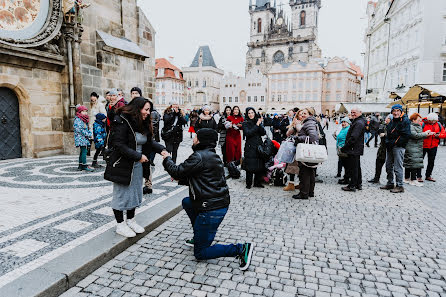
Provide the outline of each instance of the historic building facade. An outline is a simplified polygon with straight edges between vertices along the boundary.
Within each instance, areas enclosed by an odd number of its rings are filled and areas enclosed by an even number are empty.
[[[248,50],[246,58],[246,73],[252,69],[259,69],[263,74],[267,74],[274,64],[290,63],[299,61],[308,62],[312,59],[321,57],[321,51],[316,43],[318,32],[318,17],[321,6],[321,0],[291,0],[289,4],[291,8],[291,20],[287,19],[283,10],[276,7],[275,1],[273,6],[270,0],[256,0],[255,6],[250,0],[249,12],[251,20],[250,24],[250,41],[248,44]]]
[[[410,87],[418,83],[431,84],[446,83],[446,1],[416,0],[380,0],[378,1],[370,1],[367,8],[368,22],[365,39],[366,47],[364,70],[365,75],[362,95],[369,101],[388,101],[391,92],[402,95],[406,93]]]
[[[200,46],[190,67],[184,67],[183,70],[184,78],[186,81],[186,100],[185,107],[189,110],[201,108],[204,105],[210,105],[213,110],[216,111],[220,109],[220,87],[221,81],[224,75],[224,71],[218,68],[216,65],[209,46]]]
[[[136,0],[123,0],[117,4],[111,1],[95,0],[83,5],[82,1],[62,0],[32,0],[28,1],[0,1],[0,160],[21,157],[40,157],[74,151],[72,125],[76,104],[89,104],[89,95],[93,91],[103,95],[105,91],[111,88],[121,88],[128,94],[132,86],[139,86],[147,97],[151,97],[155,91],[154,68],[154,30],[144,14],[136,4]]]
[[[165,110],[171,102],[176,102],[182,105],[185,103],[185,86],[186,86],[182,71],[165,58],[156,59],[155,71],[156,83],[156,88],[155,103],[157,108],[161,111]]]

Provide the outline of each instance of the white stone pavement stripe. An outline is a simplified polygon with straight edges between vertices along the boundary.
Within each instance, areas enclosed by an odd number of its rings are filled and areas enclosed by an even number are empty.
[[[14,256],[21,257],[25,257],[49,245],[49,243],[33,240],[35,239],[28,239],[21,241],[14,244],[6,247],[0,250],[1,253],[7,253]]]
[[[84,235],[45,255],[14,270],[7,273],[0,277],[0,288],[20,277],[25,274],[43,265],[74,248],[103,233],[116,225],[117,224],[113,221],[109,223],[104,225],[99,228]],[[151,202],[145,206],[138,209],[138,212],[142,212],[170,198],[188,188],[183,186],[171,192],[167,195],[156,200]]]
[[[6,236],[0,238],[0,243],[2,243],[18,237],[30,232],[58,221],[64,219],[93,208],[103,204],[112,200],[111,199],[106,197],[111,197],[112,194],[108,194],[102,197],[107,199],[102,200],[102,199],[98,202],[89,205],[75,210],[61,215],[41,222],[21,230]],[[153,182],[154,185],[164,181],[171,177],[167,176],[165,177]]]

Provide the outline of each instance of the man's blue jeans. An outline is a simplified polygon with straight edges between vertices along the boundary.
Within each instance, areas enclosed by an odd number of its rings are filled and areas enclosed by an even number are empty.
[[[386,159],[387,184],[388,185],[394,185],[394,175],[396,180],[396,187],[403,187],[403,177],[404,173],[403,164],[405,152],[405,148],[399,147],[394,147],[387,150]]]
[[[215,259],[221,257],[234,257],[242,253],[243,249],[243,244],[237,244],[223,245],[219,244],[211,245],[214,239],[218,228],[227,213],[228,208],[224,208],[205,212],[196,212],[193,208],[192,201],[189,197],[185,197],[182,202],[183,209],[185,210],[191,221],[194,231],[194,254],[197,260]]]

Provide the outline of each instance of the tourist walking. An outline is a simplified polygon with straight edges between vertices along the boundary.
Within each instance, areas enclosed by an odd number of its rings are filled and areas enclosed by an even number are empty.
[[[263,144],[262,137],[267,134],[262,124],[263,118],[256,114],[255,109],[251,107],[246,108],[245,120],[243,123],[243,133],[246,139],[244,150],[244,157],[242,167],[246,172],[246,188],[250,189],[254,183],[254,187],[263,188],[262,182],[263,174],[265,171],[265,163],[258,151],[258,147]]]
[[[317,164],[299,162],[299,172],[300,190],[299,194],[293,196],[294,199],[309,199],[309,197],[314,197],[315,181],[316,169]],[[296,138],[296,144],[301,143],[305,143],[308,137],[309,143],[318,143],[319,139],[318,134],[318,127],[317,122],[314,116],[310,116],[310,111],[307,109],[303,109],[300,115],[303,125]]]
[[[281,143],[283,138],[282,136],[281,125],[281,121],[278,114],[276,114],[278,113],[274,114],[271,125],[272,126],[273,140],[278,141],[276,142]]]
[[[357,190],[362,190],[362,173],[360,159],[364,152],[364,135],[365,131],[366,121],[365,117],[362,115],[362,111],[358,108],[352,108],[351,113],[353,120],[351,125],[346,136],[345,145],[339,150],[343,153],[345,153],[348,155],[347,160],[347,175],[350,179],[348,185],[342,188],[342,190],[347,191],[354,192]]]
[[[229,128],[227,128],[226,139],[226,152],[227,162],[234,162],[239,166],[242,153],[242,142],[240,130],[242,129],[242,124],[244,120],[241,114],[238,106],[234,106],[232,110],[232,114],[226,119],[230,122]]]
[[[426,169],[425,178],[428,181],[434,182],[436,181],[432,176],[433,171],[437,152],[440,141],[440,139],[446,139],[446,134],[444,126],[439,122],[438,114],[434,113],[430,113],[427,117],[422,126],[424,132],[429,131],[434,133],[425,139],[423,145],[423,160],[426,155],[428,156],[428,164]],[[420,180],[422,181],[420,173]]]
[[[83,170],[88,172],[92,172],[94,170],[88,166],[87,161],[87,154],[88,146],[90,146],[93,137],[92,133],[89,129],[89,123],[88,108],[82,105],[78,105],[76,108],[76,114],[73,125],[74,133],[74,138],[75,146],[79,148],[79,163],[78,170],[81,171]]]
[[[104,149],[107,135],[106,130],[106,115],[102,113],[98,113],[97,115],[96,113],[96,119],[93,125],[93,132],[95,147],[96,152],[95,153],[93,158],[92,167],[95,168],[100,168],[103,166],[98,164],[97,160],[100,154],[103,150]]]
[[[193,137],[193,133],[196,133],[195,128],[196,122],[198,121],[199,117],[198,112],[195,110],[193,110],[190,114],[190,126],[188,132],[190,133],[190,137],[191,139]]]
[[[135,222],[135,210],[142,204],[143,188],[143,177],[148,178],[150,174],[149,161],[147,156],[153,151],[157,153],[167,155],[165,148],[153,139],[153,133],[150,115],[152,107],[152,103],[148,100],[141,97],[136,97],[128,105],[119,110],[113,121],[112,126],[111,146],[114,148],[107,165],[104,176],[105,179],[113,182],[113,196],[111,204],[117,223],[116,233],[126,237],[134,237],[138,233],[144,233],[144,228]],[[126,213],[126,220],[124,220],[124,210]]]
[[[379,118],[380,114],[379,113],[375,113],[377,114],[372,115],[370,120],[369,127],[370,133],[371,135],[366,144],[368,148],[370,146],[369,144],[373,138],[375,140],[374,145],[376,147],[378,147],[378,140],[379,134],[378,136],[378,131],[380,127],[380,122]]]
[[[378,131],[378,134],[380,138],[380,144],[377,153],[375,164],[375,173],[374,178],[367,182],[372,183],[379,184],[383,166],[386,162],[386,139],[387,131],[386,127],[390,122],[393,118],[393,114],[389,114],[386,118],[384,123],[380,125],[380,127]]]
[[[214,119],[210,105],[206,105],[202,107],[202,112],[199,116],[199,118],[195,125],[195,133],[199,131],[199,129],[206,128],[210,128],[216,130],[217,130],[217,123]]]
[[[410,138],[407,143],[405,153],[403,165],[405,169],[405,178],[404,182],[408,183],[415,186],[422,186],[422,183],[418,182],[417,178],[421,178],[421,170],[424,166],[423,157],[423,145],[424,139],[431,135],[435,135],[435,132],[427,131],[423,132],[423,129],[421,125],[422,121],[421,114],[415,113],[410,116],[411,126],[410,125],[411,133]]]
[[[253,253],[254,245],[250,243],[225,245],[219,244],[212,245],[217,231],[227,212],[230,204],[230,198],[229,189],[225,178],[223,162],[217,154],[215,150],[218,139],[218,134],[214,129],[204,128],[198,131],[196,136],[193,140],[193,154],[183,163],[177,166],[169,156],[165,156],[163,164],[165,169],[175,180],[179,180],[181,184],[189,185],[189,197],[183,198],[182,205],[190,220],[194,233],[193,239],[187,240],[186,244],[194,247],[194,255],[197,260],[202,260],[213,259],[223,257],[237,257],[240,262],[240,270],[247,270],[250,264]]]
[[[411,134],[409,118],[404,114],[402,105],[397,104],[392,107],[391,111],[393,118],[387,126],[386,149],[387,149],[386,158],[387,184],[380,189],[389,190],[393,193],[404,193],[403,180],[403,164],[405,149]],[[396,187],[394,182],[396,179]]]
[[[177,158],[178,150],[180,144],[183,140],[183,125],[187,124],[184,117],[184,113],[176,102],[171,102],[171,104],[164,112],[163,118],[164,126],[161,132],[161,136],[165,143],[167,151],[172,155],[172,159],[176,162]]]
[[[226,139],[227,129],[231,127],[231,123],[228,119],[232,112],[232,108],[230,106],[226,106],[222,115],[219,121],[218,128],[218,130],[220,134],[219,141],[219,145],[221,148],[222,155],[223,157],[223,161],[225,165],[227,164],[226,149]]]

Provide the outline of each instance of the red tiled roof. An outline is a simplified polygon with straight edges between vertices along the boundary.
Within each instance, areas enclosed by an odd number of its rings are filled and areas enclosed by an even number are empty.
[[[158,69],[164,69],[164,76],[161,78],[167,78],[178,79],[175,75],[175,71],[179,71],[179,77],[180,80],[184,80],[182,70],[177,67],[164,58],[160,58],[155,60],[155,77],[158,78]]]
[[[359,75],[362,79],[364,76],[364,74],[363,74],[361,69],[360,66],[357,65],[351,62],[349,62],[350,66],[350,68],[352,68],[357,74],[358,77]]]

